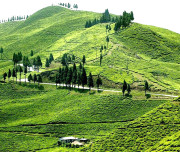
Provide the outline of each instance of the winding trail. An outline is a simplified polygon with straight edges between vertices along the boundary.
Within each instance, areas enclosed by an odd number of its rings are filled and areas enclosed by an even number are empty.
[[[156,94],[152,93],[151,95],[162,96],[167,97],[171,97],[173,98],[180,97],[175,95],[161,94]],[[123,92],[121,91],[113,90],[99,89],[99,91],[113,92],[118,93]],[[41,83],[39,84],[48,85],[52,85],[56,86],[57,85],[54,83]],[[89,90],[89,87],[85,87],[79,86],[79,89],[84,89]],[[59,84],[57,86],[66,86],[63,84]],[[25,79],[21,79],[21,82],[25,82]],[[97,90],[97,88],[91,88],[91,90]],[[78,86],[76,86],[74,87],[73,88],[76,88],[78,89]],[[26,81],[27,82],[28,82],[27,78]],[[71,85],[70,87],[71,89],[72,87]]]

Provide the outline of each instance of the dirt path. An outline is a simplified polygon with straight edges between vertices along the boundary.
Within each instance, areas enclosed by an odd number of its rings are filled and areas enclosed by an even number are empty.
[[[175,98],[179,96],[164,94],[156,94],[152,93],[151,95],[162,96],[166,97],[170,97]],[[123,91],[113,90],[99,89],[99,91],[103,91],[110,92],[119,93]],[[54,83],[42,83],[40,84],[48,85],[52,85],[56,86],[57,85]],[[89,90],[89,87],[85,87],[79,86],[79,89],[84,89]],[[96,88],[92,88],[90,89],[95,91],[98,89]],[[59,84],[57,86],[66,86],[63,84]],[[21,79],[21,82],[25,82],[25,79]],[[78,88],[78,86],[74,86],[76,87],[73,87],[74,88]],[[26,81],[27,82],[28,82],[27,78]],[[72,87],[71,85],[70,88],[72,88]]]

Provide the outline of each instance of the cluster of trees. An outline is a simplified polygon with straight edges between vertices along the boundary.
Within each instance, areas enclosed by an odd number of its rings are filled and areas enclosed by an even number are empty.
[[[59,3],[59,5],[64,7],[71,8],[71,4],[69,3]],[[78,5],[76,3],[75,5],[74,3],[73,8],[77,10],[78,9]]]
[[[43,82],[42,79],[41,75],[39,73],[38,75],[34,74],[33,76],[30,74],[29,73],[28,80],[30,84],[32,80],[33,81],[35,85],[35,82],[38,82],[38,87],[39,85],[39,84]]]
[[[124,81],[122,89],[123,97],[125,95],[125,91],[127,91],[128,95],[130,95],[131,89],[130,84],[127,84],[125,80]],[[147,80],[145,80],[144,88],[145,92],[145,97],[146,95],[147,90],[149,90],[149,85]]]
[[[105,10],[105,11],[100,18],[100,19],[95,18],[95,19],[91,21],[92,20],[86,21],[85,26],[85,28],[88,28],[100,23],[102,23],[115,22],[116,20],[113,16],[111,20],[111,16],[108,9]]]
[[[45,66],[48,67],[49,67],[52,61],[54,61],[54,58],[52,52],[49,57],[49,60],[47,57],[46,60]]]
[[[19,21],[24,20],[29,18],[28,14],[27,16],[23,15],[25,16],[13,16],[10,18],[7,19],[9,20],[1,20],[0,23],[10,22],[15,21]]]
[[[64,66],[68,65],[73,62],[75,62],[75,56],[74,55],[70,55],[66,53],[64,54],[63,55],[61,60],[61,64]]]
[[[22,61],[22,53],[20,52],[16,53],[18,54],[14,53],[13,55],[13,59],[12,60],[14,64],[14,67],[18,62]]]
[[[130,25],[131,21],[135,20],[134,19],[134,15],[132,11],[129,13],[128,14],[125,10],[123,13],[123,15],[121,15],[118,19],[115,24],[114,30],[117,31],[121,29],[121,28],[125,28]]]
[[[118,21],[118,17],[111,17],[111,16],[108,9],[105,10],[105,11],[100,18],[100,19],[95,18],[95,19],[87,21],[86,20],[85,27],[86,28],[88,28],[100,23],[106,23],[110,22],[114,23]]]
[[[33,59],[33,64],[32,64],[34,67],[34,69],[37,69],[39,73],[39,68],[42,67],[42,62],[40,56],[37,56],[37,57]]]
[[[15,67],[11,70],[9,69],[10,70],[6,73],[7,72],[3,73],[3,78],[5,83],[6,77],[7,79],[7,76],[9,81],[11,77],[13,77],[13,81],[14,83],[14,78],[16,78],[16,84],[17,82],[17,75],[19,71],[19,75],[20,85],[21,83],[21,76],[24,71],[25,79],[25,84],[26,82],[26,77],[27,71],[27,67],[24,67],[24,70],[22,66],[19,65]],[[38,82],[38,87],[40,82],[41,83],[42,82],[42,78],[41,75],[36,75],[35,73],[33,77],[32,77],[31,73],[28,77],[29,84],[33,79],[34,83],[37,82]]]
[[[56,86],[57,88],[57,84],[65,84],[65,85],[70,87],[72,84],[72,87],[76,87],[74,86],[78,85],[78,89],[81,84],[84,88],[85,85],[89,85],[88,86],[90,90],[93,86],[94,87],[93,77],[91,73],[90,72],[88,77],[87,77],[85,68],[84,67],[80,62],[79,68],[77,68],[75,62],[73,66],[74,67],[68,67],[67,65],[62,68],[59,68],[59,70],[55,77]],[[99,75],[96,82],[98,89],[101,84],[102,86],[102,81],[100,77]]]

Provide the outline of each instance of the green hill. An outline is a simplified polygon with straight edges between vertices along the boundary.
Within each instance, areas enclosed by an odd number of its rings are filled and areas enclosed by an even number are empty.
[[[111,81],[119,85],[126,79],[128,83],[132,84],[133,87],[140,88],[146,78],[152,85],[151,90],[179,90],[180,77],[179,79],[180,72],[179,60],[180,40],[179,42],[180,35],[165,29],[134,23],[127,28],[117,33],[112,30],[108,33],[106,33],[105,28],[106,24],[98,24],[86,29],[84,27],[86,21],[96,18],[100,18],[101,14],[91,12],[79,11],[75,11],[57,6],[51,6],[41,10],[29,17],[26,21],[5,23],[6,24],[0,24],[0,28],[1,38],[0,36],[1,45],[4,49],[4,59],[11,59],[13,53],[21,51],[25,55],[30,55],[30,51],[34,49],[35,56],[40,55],[43,61],[43,68],[45,63],[45,59],[52,52],[57,61],[65,53],[74,54],[77,58],[76,62],[79,62],[83,55],[85,55],[87,61],[86,68],[93,73],[93,75],[101,74],[107,82]],[[106,45],[106,34],[110,37],[109,49],[103,51],[102,67],[99,66],[100,46],[102,45]],[[11,62],[10,61],[3,63],[0,60],[1,63],[10,66]],[[53,66],[53,69],[59,68],[59,64]],[[6,70],[2,67],[0,75]],[[104,83],[104,86],[109,86],[109,83]],[[112,24],[112,29],[114,25]]]
[[[105,138],[103,138],[93,144],[89,151],[107,151],[105,150],[112,151],[157,151],[177,151],[180,149],[179,136],[180,131],[179,126],[180,120],[180,116],[179,112],[180,108],[179,103],[166,103],[156,108],[139,118],[134,121],[125,127],[119,127],[117,131],[114,132],[110,135]]]

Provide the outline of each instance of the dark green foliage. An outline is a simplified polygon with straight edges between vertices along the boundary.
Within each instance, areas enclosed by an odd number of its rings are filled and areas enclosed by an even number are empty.
[[[47,57],[46,59],[46,63],[45,66],[48,67],[49,67],[50,63],[49,65],[49,61]]]
[[[69,2],[67,6],[69,9],[71,6],[71,4]]]
[[[127,86],[127,91],[129,96],[131,91],[130,85],[129,83]]]
[[[103,23],[107,23],[107,22],[111,21],[111,17],[108,9],[106,9],[104,13],[103,12],[101,19],[100,17],[100,22]]]
[[[52,52],[49,57],[49,63],[50,65],[53,60],[54,62],[54,58]]]
[[[121,15],[117,21],[116,21],[114,29],[116,31],[120,30],[121,28],[125,28],[130,25],[131,21],[135,20],[134,19],[134,16],[132,11],[129,13],[128,13],[125,11],[124,10],[122,17]]]
[[[72,80],[72,68],[69,68],[66,79],[66,85],[70,85],[68,86],[70,87]]]
[[[23,59],[23,66],[26,67],[28,66],[29,68],[31,65],[31,64],[28,58],[29,57],[24,56]]]
[[[78,85],[78,89],[80,84],[81,86],[82,81],[81,80],[81,73],[78,72],[77,77],[77,82],[76,82]]]
[[[42,78],[40,74],[37,76],[38,87],[40,85],[38,84],[42,82]]]
[[[11,75],[11,70],[9,68],[8,75],[8,79],[10,79]]]
[[[67,64],[71,63],[73,56],[71,57],[72,56],[66,53],[64,54],[63,55],[61,60],[61,64],[64,66],[69,65]],[[73,61],[74,61],[74,60],[73,59]]]
[[[13,55],[13,59],[12,59],[14,63],[14,65],[21,61],[22,61],[22,53],[20,52],[17,53],[19,54],[14,53]]]
[[[100,67],[102,62],[103,57],[101,52],[100,57]]]
[[[86,59],[84,54],[83,56],[83,60],[82,58],[83,65],[83,67],[86,62]]]
[[[82,70],[83,67],[80,61],[79,69]]]
[[[149,85],[147,81],[145,79],[144,91],[145,89],[145,94],[146,96],[146,91],[149,90]]]
[[[14,82],[14,77],[16,77],[16,73],[15,68],[13,68],[12,73],[13,80]]]
[[[109,37],[107,35],[106,39],[107,45],[107,49],[108,49]]]
[[[20,85],[21,83],[21,74],[23,71],[22,67],[19,65],[18,67],[18,71],[20,74]]]
[[[123,95],[124,97],[125,92],[127,89],[127,84],[125,80],[124,81],[122,89]]]
[[[132,22],[134,19],[134,15],[132,11],[130,13],[130,18]]]
[[[33,50],[31,50],[31,54],[29,55],[33,56],[34,54]]]
[[[78,9],[78,5],[76,4],[74,4],[73,7],[74,8],[77,10]]]
[[[98,74],[98,77],[96,81],[97,88],[99,89],[99,86],[102,85],[102,80]]]
[[[38,75],[34,74],[33,78],[34,84],[37,80],[37,76]]]
[[[0,50],[1,56],[1,61],[2,59],[3,50],[2,46]]]
[[[72,84],[75,85],[77,81],[77,70],[73,70],[72,80]]]
[[[29,84],[33,79],[33,78],[31,74],[29,74],[28,78]]]
[[[42,67],[42,64],[40,56],[37,56],[37,57],[33,59],[33,64],[35,68],[37,67],[39,73],[39,68]]]
[[[91,87],[94,87],[94,84],[92,74],[90,73],[88,77],[88,86],[91,91]]]
[[[75,57],[76,56],[72,55],[72,61],[75,61]]]
[[[86,72],[84,66],[83,68],[81,78],[82,86],[85,87],[83,86],[87,84],[87,77]]]
[[[4,82],[5,82],[7,75],[6,71],[3,75]]]

